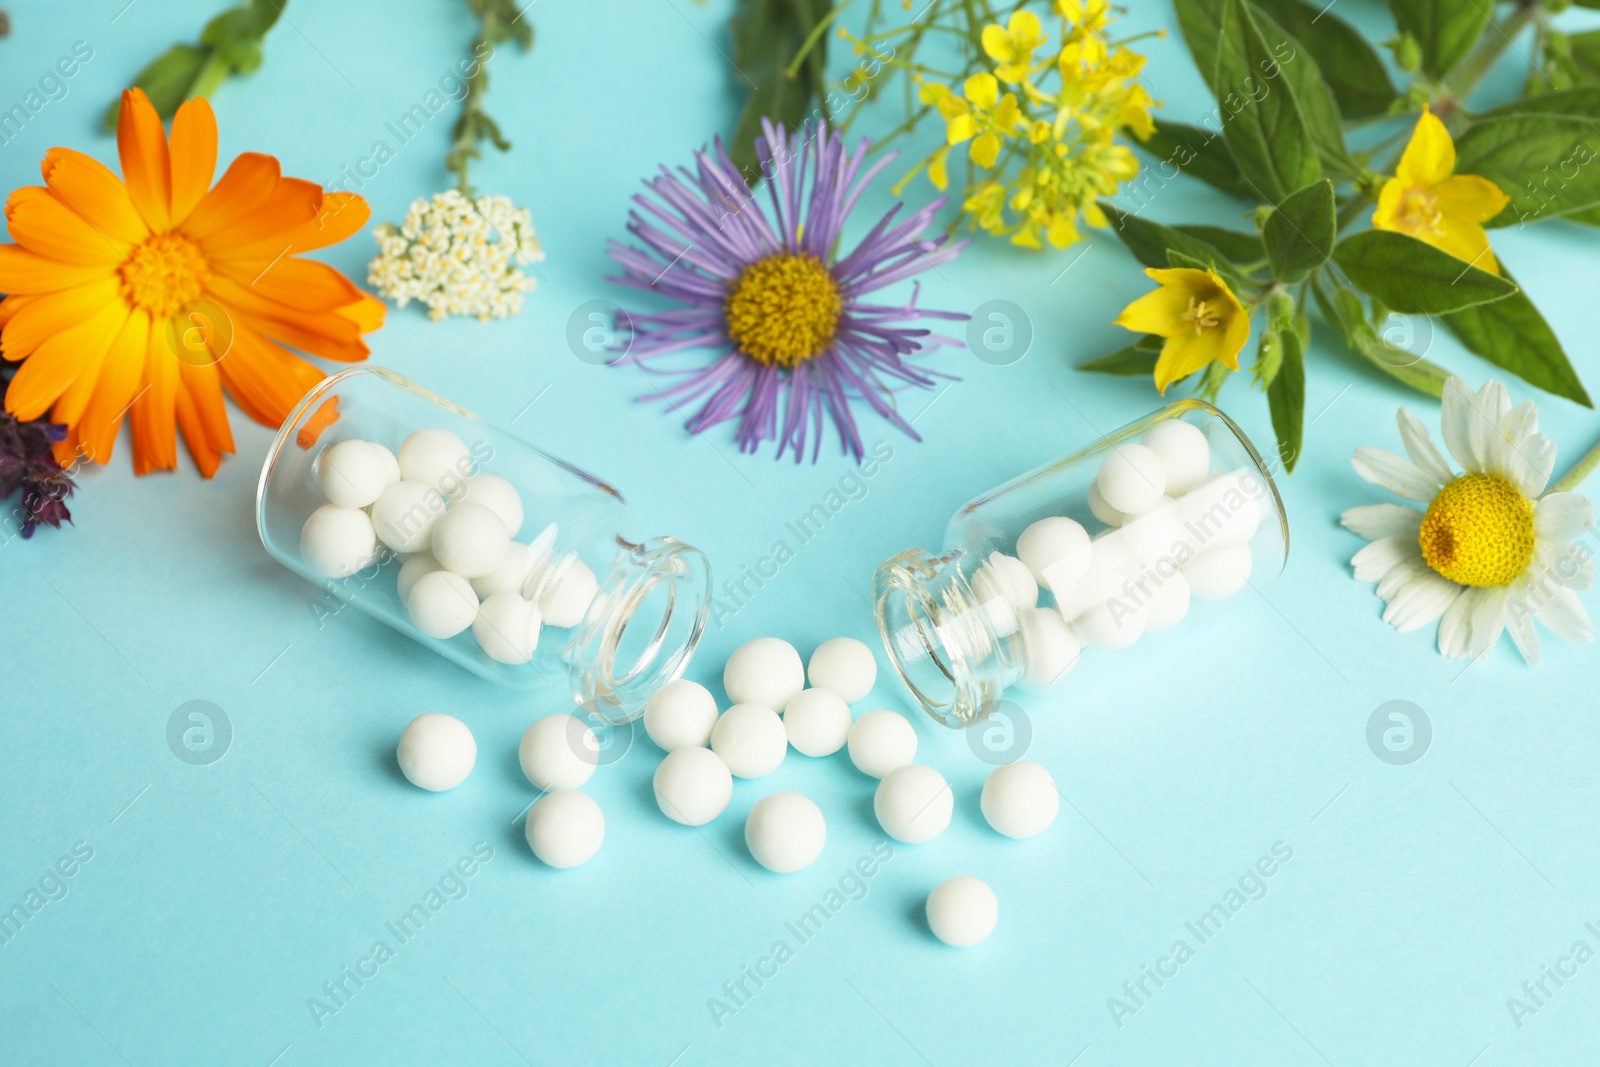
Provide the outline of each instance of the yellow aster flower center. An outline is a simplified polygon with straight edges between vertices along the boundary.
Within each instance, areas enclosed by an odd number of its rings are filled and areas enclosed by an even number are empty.
[[[1179,315],[1179,320],[1193,327],[1196,335],[1200,335],[1204,330],[1216,327],[1219,323],[1218,309],[1213,307],[1212,301],[1199,300],[1191,296],[1186,310]]]
[[[1436,573],[1461,585],[1477,587],[1506,586],[1527,568],[1535,549],[1534,506],[1515,486],[1499,475],[1480,473],[1459,477],[1441,489],[1430,504],[1420,529],[1419,542],[1425,560]]]
[[[782,253],[763,258],[746,267],[732,286],[725,304],[726,327],[731,340],[749,357],[767,366],[793,367],[823,352],[834,339],[842,307],[840,289],[825,265],[814,256],[798,253]]]
[[[148,238],[135,248],[120,268],[122,294],[129,303],[148,312],[156,321],[167,319],[185,304],[201,296],[210,273],[204,254],[189,239],[177,234],[158,234]]]
[[[1402,195],[1396,212],[1398,220],[1403,228],[1412,233],[1429,233],[1437,235],[1444,233],[1443,216],[1436,193],[1430,187],[1418,185],[1408,188]]]

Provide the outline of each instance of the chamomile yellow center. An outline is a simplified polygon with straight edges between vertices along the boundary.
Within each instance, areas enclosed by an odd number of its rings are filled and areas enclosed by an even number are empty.
[[[185,304],[201,296],[209,273],[208,263],[202,252],[186,238],[177,234],[161,234],[150,237],[135,248],[120,268],[122,296],[133,306],[146,310],[156,320],[166,320]]]
[[[1431,502],[1421,526],[1419,540],[1424,559],[1435,572],[1460,585],[1479,587],[1506,586],[1527,568],[1535,549],[1534,506],[1514,485],[1501,476],[1483,473],[1465,475],[1447,484]]]
[[[1442,234],[1444,230],[1444,221],[1437,195],[1431,188],[1424,186],[1415,186],[1408,189],[1402,194],[1397,210],[1397,220],[1405,231],[1415,234]]]
[[[1192,328],[1197,336],[1205,330],[1216,327],[1220,321],[1218,311],[1211,302],[1190,297],[1186,311],[1179,314],[1179,320]]]
[[[825,265],[816,257],[799,253],[784,253],[763,258],[746,267],[733,284],[725,304],[726,325],[731,340],[749,357],[768,366],[792,368],[823,352],[834,340],[842,307],[840,289]]]

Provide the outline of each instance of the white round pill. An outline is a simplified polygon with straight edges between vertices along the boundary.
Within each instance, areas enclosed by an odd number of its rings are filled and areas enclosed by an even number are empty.
[[[1129,517],[1116,534],[1126,548],[1135,566],[1133,573],[1138,574],[1138,565],[1173,556],[1189,541],[1182,525],[1182,506],[1170,497],[1163,497],[1154,508],[1142,515]]]
[[[1038,520],[1026,528],[1017,540],[1017,556],[1027,567],[1039,585],[1052,590],[1070,587],[1083,579],[1089,570],[1091,553],[1089,535],[1079,523],[1070,518],[1055,516]]]
[[[543,795],[529,810],[524,834],[534,854],[546,865],[559,869],[576,867],[590,860],[598,851],[603,843],[605,828],[603,812],[598,802],[588,795],[574,789],[557,789]]]
[[[1071,622],[1072,633],[1082,645],[1111,650],[1120,650],[1131,646],[1144,634],[1147,624],[1147,615],[1143,596],[1131,585],[1125,585],[1122,589],[1106,600],[1088,609]]]
[[[454,788],[467,778],[475,766],[476,744],[470,729],[460,720],[442,713],[424,713],[411,721],[404,731],[398,745],[396,755],[399,766],[406,778],[415,785],[431,791],[442,791]]]
[[[370,519],[359,509],[326,503],[313,511],[303,525],[300,538],[301,558],[314,573],[326,578],[345,578],[361,570],[372,561],[377,551],[376,539]]]
[[[732,796],[732,776],[726,764],[711,749],[688,747],[670,751],[655,771],[653,782],[656,801],[661,811],[676,822],[691,826],[701,826],[713,821],[727,808]]]
[[[1179,568],[1188,583],[1192,597],[1204,600],[1222,599],[1237,593],[1247,584],[1252,568],[1252,554],[1247,544],[1230,547],[1211,549],[1200,553]]]
[[[724,670],[724,688],[733,704],[757,704],[768,708],[781,709],[805,686],[805,671],[797,650],[785,640],[763,636],[739,647],[728,660]]]
[[[480,597],[485,599],[497,593],[508,593],[524,594],[529,576],[533,573],[537,560],[532,546],[520,542],[512,541],[498,566],[488,574],[470,578],[471,584]]]
[[[753,858],[768,870],[777,873],[791,873],[808,867],[818,858],[826,842],[826,825],[823,815],[815,803],[801,794],[786,791],[773,794],[756,802],[746,819],[745,832],[746,844]]]
[[[889,710],[880,709],[868,712],[851,724],[847,737],[848,755],[858,770],[874,778],[881,778],[890,772],[913,762],[918,746],[918,739],[914,727],[904,716]]]
[[[1166,474],[1161,460],[1152,450],[1141,444],[1125,443],[1111,447],[1103,460],[1095,482],[1105,503],[1124,514],[1141,514],[1157,504],[1166,491]]]
[[[1142,436],[1141,443],[1155,453],[1160,460],[1166,475],[1166,492],[1173,496],[1181,496],[1204,479],[1210,468],[1211,458],[1209,444],[1205,434],[1200,428],[1181,419],[1169,418],[1155,425]]]
[[[984,882],[971,876],[959,875],[942,882],[927,896],[926,915],[931,930],[939,940],[953,947],[970,947],[986,939],[994,930],[998,917],[998,901],[992,889]]]
[[[983,787],[980,800],[982,814],[991,827],[1001,834],[1016,839],[1030,838],[1042,832],[1052,824],[1059,810],[1060,795],[1049,772],[1038,763],[1023,760],[1003,765],[990,773]]]
[[[874,811],[882,829],[896,840],[907,843],[923,843],[936,837],[948,827],[953,810],[953,794],[944,777],[931,767],[913,764],[901,767],[886,774],[880,782],[874,794]]]
[[[535,721],[524,733],[519,746],[518,755],[521,769],[530,782],[539,789],[578,789],[590,779],[599,761],[600,743],[593,730],[575,716],[557,712]]]
[[[1021,614],[1020,632],[1026,665],[1023,681],[1031,686],[1044,687],[1060,681],[1075,666],[1080,654],[1080,643],[1059,611],[1051,608],[1031,608]]]
[[[1087,491],[1087,503],[1092,514],[1102,522],[1109,526],[1119,526],[1128,519],[1125,514],[1106,503],[1097,485],[1092,482]]]
[[[417,430],[408,436],[402,444],[397,458],[403,480],[418,483],[447,495],[458,489],[470,472],[472,463],[469,451],[465,443],[456,434],[441,428],[431,427]]]
[[[1029,567],[1016,557],[993,551],[985,563],[974,573],[970,583],[975,595],[987,610],[990,602],[999,600],[1011,609],[1009,614],[1037,605],[1039,588]]]
[[[516,593],[495,593],[482,602],[472,626],[473,634],[483,652],[497,662],[510,665],[522,664],[530,661],[537,646],[540,630],[540,617],[536,607]]]
[[[1157,569],[1148,583],[1152,593],[1145,606],[1146,612],[1146,632],[1152,633],[1167,629],[1182,621],[1191,607],[1191,590],[1187,579],[1169,562]]]
[[[687,679],[677,679],[659,688],[648,698],[643,715],[643,723],[648,736],[659,747],[668,753],[683,748],[703,748],[708,744],[718,717],[718,710],[713,696],[703,685]]]
[[[1244,545],[1253,538],[1263,517],[1261,499],[1265,489],[1256,475],[1246,472],[1226,472],[1200,484],[1181,499],[1182,513],[1191,541],[1197,549],[1206,550]]]
[[[452,504],[471,503],[487,507],[499,516],[509,535],[515,538],[524,521],[524,509],[520,495],[514,486],[505,478],[492,474],[480,474],[465,479],[460,491],[452,497]]]
[[[325,496],[334,504],[352,508],[363,508],[373,504],[389,483],[385,464],[375,448],[367,442],[353,439],[334,444],[322,454],[318,463],[319,483]]]
[[[510,538],[503,523],[495,512],[484,505],[465,503],[450,507],[436,522],[432,530],[431,549],[436,559],[447,569],[466,578],[482,577],[494,572],[510,549]]]
[[[418,629],[428,636],[442,640],[456,636],[472,625],[478,614],[479,601],[466,579],[449,571],[437,570],[422,575],[415,581],[406,600],[409,616]]]
[[[377,442],[368,441],[364,444],[377,455],[385,473],[385,486],[393,484],[401,480],[397,456],[385,446]]]
[[[386,487],[371,508],[371,521],[379,540],[398,553],[414,553],[428,549],[433,527],[445,510],[444,498],[436,491],[416,482],[402,480]]]
[[[539,604],[547,624],[562,628],[574,626],[583,620],[599,589],[599,584],[593,570],[579,558],[571,557],[562,563],[556,565],[539,595]]]
[[[877,666],[873,650],[865,643],[852,637],[839,637],[825,641],[813,652],[808,665],[807,675],[811,686],[836,692],[847,704],[852,704],[864,698],[876,684]]]
[[[403,604],[407,601],[412,588],[423,575],[443,569],[430,552],[424,551],[410,557],[401,566],[396,577],[397,591]]]
[[[804,690],[791,699],[785,708],[782,716],[789,744],[804,755],[815,757],[831,755],[844,747],[852,721],[849,707],[842,697],[827,688],[812,688]]]
[[[783,762],[788,746],[788,738],[781,718],[771,708],[751,703],[731,705],[719,718],[713,728],[710,739],[711,748],[737,777],[749,779],[762,777],[772,772]]]

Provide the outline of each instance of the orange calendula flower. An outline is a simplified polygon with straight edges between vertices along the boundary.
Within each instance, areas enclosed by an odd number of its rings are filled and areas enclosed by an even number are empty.
[[[1500,213],[1510,200],[1491,180],[1479,175],[1455,175],[1456,150],[1445,124],[1425,106],[1396,170],[1396,174],[1383,185],[1372,221],[1375,228],[1405,233],[1490,273],[1500,273],[1483,224]]]
[[[297,255],[341,241],[362,228],[370,212],[363,198],[281,175],[276,158],[252,152],[237,157],[214,187],[218,127],[205,99],[188,100],[174,116],[170,140],[143,91],[124,92],[117,126],[123,178],[83,153],[55,147],[43,159],[44,186],[20,187],[7,201],[6,218],[13,243],[0,246],[0,352],[7,361],[23,361],[6,393],[5,409],[22,420],[49,415],[69,428],[56,457],[107,463],[124,417],[132,424],[135,473],[176,468],[176,430],[180,430],[199,470],[209,478],[234,445],[223,400],[223,389],[256,421],[275,428],[323,373],[287,348],[337,361],[360,361],[370,353],[362,336],[383,324],[384,305],[329,266]]]

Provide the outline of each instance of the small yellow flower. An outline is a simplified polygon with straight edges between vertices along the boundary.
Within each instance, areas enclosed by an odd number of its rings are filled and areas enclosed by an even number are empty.
[[[1510,200],[1493,182],[1479,175],[1454,175],[1456,154],[1452,138],[1442,121],[1425,107],[1393,176],[1382,187],[1371,223],[1378,229],[1405,233],[1484,270],[1498,274],[1499,267],[1482,224],[1497,215]]]
[[[1032,11],[1018,10],[1011,15],[1005,28],[995,24],[987,25],[982,32],[981,39],[985,53],[997,63],[996,73],[1001,81],[1013,84],[1026,80],[1031,70],[1032,54],[1046,40],[1040,19]]]
[[[947,161],[949,147],[946,145],[937,150],[930,158],[928,164],[928,176],[933,185],[942,192],[947,188],[949,179]]]
[[[1139,333],[1158,335],[1166,339],[1153,374],[1156,386],[1162,394],[1170,384],[1217,361],[1236,371],[1239,357],[1250,335],[1249,316],[1229,287],[1214,271],[1188,268],[1150,269],[1144,272],[1161,286],[1125,308],[1114,324]]]
[[[1099,32],[1104,30],[1109,21],[1110,7],[1108,0],[1056,0],[1056,8],[1062,18],[1084,30],[1092,32]]]

